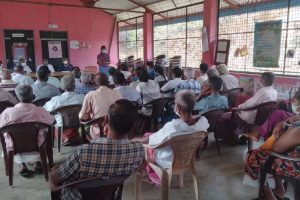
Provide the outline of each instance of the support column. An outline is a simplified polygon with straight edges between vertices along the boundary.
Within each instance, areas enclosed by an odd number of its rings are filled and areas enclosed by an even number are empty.
[[[153,59],[153,16],[151,12],[146,12],[143,17],[143,32],[144,36],[143,40],[144,48],[144,60],[145,62]]]
[[[204,2],[203,15],[204,20],[203,23],[204,25],[207,29],[208,36],[209,50],[208,52],[203,53],[203,62],[207,63],[210,66],[214,65],[216,47],[217,45],[217,34],[218,18],[217,20],[218,14],[218,0],[205,0]]]

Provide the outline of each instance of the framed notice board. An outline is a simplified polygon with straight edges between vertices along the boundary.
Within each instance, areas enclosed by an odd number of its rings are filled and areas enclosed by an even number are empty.
[[[222,39],[223,40],[218,40],[217,45],[216,53],[215,58],[215,65],[224,64],[228,65],[228,61],[230,46],[230,40],[226,40]]]

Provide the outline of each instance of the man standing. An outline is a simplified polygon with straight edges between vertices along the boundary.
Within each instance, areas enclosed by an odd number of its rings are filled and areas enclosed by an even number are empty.
[[[99,72],[104,73],[107,77],[108,75],[108,71],[109,65],[108,65],[110,62],[110,57],[107,53],[106,47],[104,46],[102,46],[101,49],[101,53],[97,55],[97,63],[99,66]]]

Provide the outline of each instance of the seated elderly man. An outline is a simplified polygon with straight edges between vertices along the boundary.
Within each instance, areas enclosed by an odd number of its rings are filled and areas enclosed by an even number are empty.
[[[192,90],[195,94],[199,94],[201,89],[201,85],[196,81],[194,79],[194,69],[192,68],[185,68],[184,70],[184,74],[185,80],[181,83],[179,85],[176,91],[176,93],[183,90]]]
[[[123,99],[117,101],[110,106],[108,112],[108,122],[105,126],[104,133],[107,137],[104,137],[93,140],[91,144],[87,144],[80,147],[58,168],[53,170],[50,174],[50,185],[61,185],[68,182],[88,178],[97,177],[105,179],[116,176],[128,175],[128,176],[134,173],[142,163],[144,158],[144,149],[141,143],[128,140],[128,135],[132,129],[136,119],[137,119],[137,110],[131,102]],[[61,192],[61,200],[80,200],[82,197],[79,191],[73,188],[66,187]]]
[[[0,102],[2,102],[6,101],[12,104],[13,105],[17,104],[18,102],[14,96],[10,93],[2,88],[0,88]]]
[[[37,73],[37,81],[32,86],[33,92],[35,96],[35,100],[37,100],[45,98],[51,98],[53,97],[61,94],[58,88],[51,84],[47,83],[49,75],[49,71],[48,68],[40,67],[40,68]]]
[[[51,125],[54,123],[54,117],[47,112],[44,108],[35,106],[32,102],[34,97],[31,86],[27,84],[21,84],[16,87],[15,91],[18,99],[19,99],[20,103],[11,108],[8,108],[1,113],[0,118],[0,127],[4,127],[4,126],[16,123],[27,122],[39,122]],[[38,152],[32,152],[24,154],[19,154],[15,156],[15,162],[22,164],[22,169],[19,173],[23,176],[29,176],[29,171],[25,163],[30,162],[36,162],[35,169],[37,173],[41,172],[41,168],[40,157]],[[12,140],[7,133],[5,136],[7,141]],[[10,142],[10,146],[6,146],[11,149],[12,147]],[[41,132],[41,138],[43,138],[43,132]]]
[[[70,105],[78,104],[82,104],[84,99],[84,95],[75,93],[74,91],[75,87],[75,79],[71,76],[73,75],[65,75],[65,76],[61,78],[61,88],[65,91],[61,95],[53,97],[53,98],[44,105],[44,108],[49,112],[50,112],[60,107]],[[63,143],[66,147],[66,145],[70,145],[77,144],[78,142],[78,134],[77,130],[71,129],[69,129],[64,131],[63,138]],[[62,119],[60,115],[55,115],[56,122],[56,126],[62,126]]]
[[[119,72],[116,72],[113,76],[113,78],[116,88],[114,88],[114,90],[119,92],[122,96],[123,99],[127,99],[127,100],[141,103],[141,96],[137,91],[137,90],[133,88],[128,86],[126,82],[126,80],[123,73]]]
[[[209,125],[207,119],[204,117],[198,116],[196,117],[192,115],[192,112],[196,101],[196,97],[193,91],[188,90],[184,90],[176,93],[175,104],[175,108],[177,115],[181,118],[175,119],[170,122],[166,123],[158,132],[151,134],[146,133],[144,138],[137,138],[133,141],[139,141],[153,146],[158,145],[176,136],[184,134],[190,134],[199,131],[207,131]],[[148,156],[152,158],[154,157],[154,161],[158,164],[164,168],[169,168],[171,164],[172,160],[173,154],[171,147],[167,146],[158,150],[151,155]],[[149,178],[153,182],[158,184],[159,182],[157,175],[152,173],[153,172],[148,171],[150,174]]]
[[[81,84],[80,77],[81,75],[81,71],[79,67],[74,67],[72,71],[72,74],[75,79],[75,87],[82,85]]]
[[[83,121],[85,121],[95,119],[106,116],[108,114],[108,110],[110,106],[118,100],[122,98],[121,94],[118,92],[111,89],[107,87],[108,85],[108,81],[107,76],[103,73],[98,73],[95,78],[96,85],[100,86],[97,90],[89,92],[85,97],[82,108],[79,114],[79,118]],[[98,126],[97,125],[93,125],[90,130],[90,134],[93,139],[99,138],[100,134],[100,130]]]
[[[91,85],[92,77],[91,73],[87,72],[82,72],[81,74],[80,81],[81,79],[81,84],[76,86],[75,89],[75,91],[76,93],[86,95],[88,92],[96,90],[96,87],[93,85]]]
[[[50,76],[51,72],[47,66],[45,65],[43,65],[39,67],[38,71],[41,69],[46,70],[48,73],[48,79],[47,83],[48,83],[58,88],[60,88],[60,82],[58,78]]]
[[[217,66],[217,69],[224,83],[223,86],[223,91],[226,91],[234,88],[238,88],[239,86],[239,82],[237,78],[230,74],[229,73],[228,67],[224,64],[221,64]]]
[[[34,80],[30,77],[24,74],[24,70],[23,66],[20,65],[15,67],[15,71],[12,75],[12,81],[13,81],[19,84],[24,83],[22,84],[26,84],[33,85],[34,84]]]
[[[4,88],[4,90],[9,91],[11,91],[15,89],[15,88],[18,84],[11,80],[11,78],[12,78],[10,73],[9,70],[5,69],[2,69],[0,73],[1,82],[0,84],[0,88]]]
[[[206,97],[205,96],[206,94],[202,92],[197,96],[197,100],[200,99],[201,99],[199,102],[198,101],[193,109],[201,112],[205,112],[214,109],[228,109],[228,102],[227,97],[223,96],[222,96],[219,94],[221,89],[222,89],[223,82],[221,78],[217,76],[214,76],[209,78],[210,91],[210,95]]]

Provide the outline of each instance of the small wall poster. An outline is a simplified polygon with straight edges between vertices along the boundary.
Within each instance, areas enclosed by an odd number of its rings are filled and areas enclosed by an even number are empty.
[[[50,58],[62,58],[62,48],[61,41],[48,41],[49,59]]]
[[[282,24],[282,20],[275,20],[277,21],[259,22],[255,24],[254,47],[253,62],[255,67],[271,67],[269,68],[279,67],[279,62],[280,50],[281,42]]]

